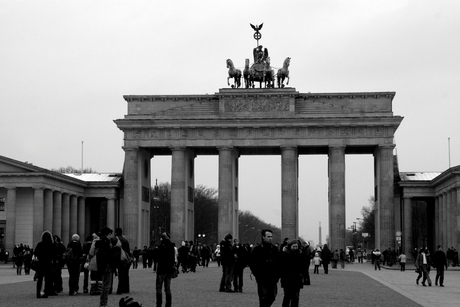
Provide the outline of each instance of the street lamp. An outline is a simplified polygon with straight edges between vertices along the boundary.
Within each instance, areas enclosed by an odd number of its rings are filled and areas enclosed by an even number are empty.
[[[199,240],[201,237],[204,241],[204,239],[206,235],[204,234],[198,234],[198,240],[197,240],[199,244]]]

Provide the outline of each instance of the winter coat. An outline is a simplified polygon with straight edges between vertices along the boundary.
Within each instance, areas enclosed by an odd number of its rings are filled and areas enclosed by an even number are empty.
[[[303,276],[302,274],[305,270],[305,263],[304,258],[299,250],[292,251],[285,247],[281,253],[280,261],[281,275],[281,285],[283,288],[294,289],[298,289],[303,288]]]
[[[251,254],[250,261],[250,268],[258,283],[277,283],[280,277],[280,266],[279,251],[273,244],[264,242],[262,244],[255,247],[254,248]]]

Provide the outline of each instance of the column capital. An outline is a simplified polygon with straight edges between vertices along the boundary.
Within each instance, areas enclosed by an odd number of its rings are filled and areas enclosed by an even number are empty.
[[[41,190],[39,189],[44,190],[45,188],[45,186],[43,185],[34,185],[31,187],[35,190]]]
[[[179,146],[177,147],[170,147],[170,150],[173,151],[185,151],[187,148],[183,146]]]
[[[329,147],[328,145],[329,149],[345,149],[346,147],[346,145],[329,145]]]
[[[4,187],[8,190],[16,190],[17,187],[12,185],[7,185]]]
[[[289,150],[291,149],[296,150],[299,148],[295,145],[281,145],[280,148],[282,150]]]
[[[139,147],[132,147],[122,146],[122,148],[125,152],[128,151],[139,151]]]
[[[220,146],[216,148],[219,150],[217,151],[230,151],[234,150],[234,147],[232,146]]]
[[[381,145],[378,145],[378,149],[393,149],[397,146],[394,144],[385,144]]]

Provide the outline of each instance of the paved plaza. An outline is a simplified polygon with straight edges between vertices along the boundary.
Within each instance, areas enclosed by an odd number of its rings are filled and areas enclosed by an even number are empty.
[[[336,307],[345,306],[386,306],[401,306],[408,307],[423,306],[448,307],[459,306],[460,292],[460,271],[456,269],[450,269],[446,271],[444,288],[434,286],[435,272],[431,272],[433,287],[416,286],[415,281],[416,275],[413,268],[402,272],[393,268],[384,268],[380,271],[375,271],[370,263],[358,264],[347,264],[345,269],[331,269],[327,276],[321,269],[319,274],[313,274],[310,268],[312,285],[301,290],[301,301],[300,306],[332,306]],[[221,307],[232,306],[258,306],[258,301],[255,280],[250,278],[249,269],[245,269],[245,275],[243,293],[218,293],[221,271],[214,262],[209,268],[198,267],[196,273],[181,274],[172,282],[173,306],[185,307],[192,306],[217,306]],[[0,264],[0,306],[4,307],[29,306],[45,307],[63,306],[70,307],[83,306],[87,307],[98,306],[99,297],[82,294],[75,296],[68,296],[67,272],[63,269],[64,285],[64,293],[56,297],[50,297],[46,299],[35,299],[35,283],[32,276],[17,276],[11,264]],[[150,269],[140,269],[130,271],[131,295],[145,306],[155,306],[155,273]],[[111,294],[109,298],[109,306],[116,307],[121,295]],[[273,307],[281,306],[283,294],[283,290],[279,287],[278,295]],[[83,283],[80,278],[80,288]]]

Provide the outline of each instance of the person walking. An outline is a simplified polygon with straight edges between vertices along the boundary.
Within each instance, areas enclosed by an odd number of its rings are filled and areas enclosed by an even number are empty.
[[[377,249],[372,252],[372,258],[374,265],[375,270],[377,270],[377,267],[380,271],[381,269],[380,265],[381,255],[382,255],[379,249]]]
[[[126,294],[130,293],[129,271],[131,263],[130,259],[133,259],[132,255],[130,251],[130,246],[128,241],[122,234],[123,232],[121,228],[117,228],[115,231],[115,238],[114,236],[115,241],[118,240],[121,242],[121,248],[129,259],[128,263],[119,262],[117,266],[118,272],[118,279],[117,294],[121,294],[125,293]]]
[[[221,254],[220,247],[219,243],[216,247],[215,252],[214,250],[215,259],[218,265],[219,268],[221,265]]]
[[[305,241],[301,240],[301,252],[303,256],[305,265],[304,266],[304,270],[303,275],[304,281],[303,285],[309,285],[311,284],[309,272],[309,268],[311,260],[313,257],[312,249],[311,249],[309,241]]]
[[[427,258],[425,254],[425,250],[422,248],[420,248],[419,254],[418,254],[415,262],[418,273],[419,274],[416,279],[416,283],[418,286],[420,278],[423,276],[422,285],[425,286],[427,285],[425,283],[427,279],[427,268],[428,262]]]
[[[95,241],[95,252],[97,264],[97,271],[101,274],[102,280],[102,290],[100,296],[100,307],[107,307],[109,290],[110,290],[112,273],[115,269],[115,265],[113,261],[113,247],[109,238],[109,237],[113,232],[111,228],[105,227],[100,230],[100,236],[99,240]]]
[[[250,259],[250,268],[256,279],[257,285],[257,289],[259,300],[259,307],[270,307],[276,299],[277,291],[277,286],[280,276],[280,269],[279,250],[272,244],[273,236],[273,232],[268,229],[261,230],[262,243],[254,247]]]
[[[302,272],[305,272],[305,262],[300,250],[300,242],[297,240],[290,240],[282,250],[280,258],[281,276],[281,287],[283,288],[284,292],[282,307],[299,307],[300,290],[303,286],[303,277]]]
[[[88,259],[88,256],[91,248],[93,237],[91,236],[87,236],[82,248],[83,256],[86,259]],[[82,271],[84,273],[83,286],[83,293],[88,293],[89,279],[90,272],[89,271],[88,267],[83,266]]]
[[[328,274],[328,267],[332,254],[330,250],[327,245],[328,244],[324,244],[324,245],[321,252],[321,258],[323,266],[324,272],[326,274]]]
[[[68,283],[69,287],[69,295],[73,296],[78,294],[79,286],[79,282],[81,263],[81,259],[83,255],[83,251],[80,242],[80,237],[77,233],[72,236],[72,241],[68,244],[67,248],[68,254],[66,261],[67,266],[69,274],[69,279]]]
[[[428,285],[431,287],[432,286],[432,282],[430,276],[431,267],[432,263],[432,258],[428,248],[425,248],[425,253],[427,260],[427,267],[426,265],[427,272],[426,276],[427,276]]]
[[[344,269],[345,267],[345,260],[346,256],[344,250],[342,249],[340,249],[339,255],[339,259],[341,264],[341,268]]]
[[[175,263],[175,249],[173,244],[170,240],[170,235],[165,232],[160,235],[160,241],[161,243],[158,250],[158,265],[156,273],[156,307],[162,307],[162,289],[164,284],[165,298],[165,307],[171,307],[172,303],[171,282],[173,270],[176,270]]]
[[[234,252],[234,255],[236,255],[236,259],[234,267],[234,276],[233,280],[234,290],[236,292],[243,292],[243,272],[246,266],[247,266],[248,258],[249,251],[247,250],[245,246],[238,242],[238,239],[234,239],[234,244],[233,248]]]
[[[133,254],[133,269],[137,269],[138,268],[138,264],[139,260],[140,250],[136,247],[135,247],[132,254]]]
[[[435,285],[438,286],[438,282],[439,280],[439,285],[440,287],[444,287],[444,268],[446,269],[448,268],[447,263],[446,255],[443,251],[441,245],[438,245],[437,250],[433,255],[433,264],[436,269]]]
[[[234,292],[231,287],[231,284],[233,280],[234,267],[236,258],[234,252],[232,244],[232,239],[233,239],[232,235],[229,233],[225,235],[224,240],[221,241],[220,245],[222,268],[222,276],[220,285],[219,292]]]
[[[321,264],[321,258],[320,258],[318,253],[315,253],[315,255],[313,259],[314,267],[314,274],[319,274],[319,268]]]
[[[46,298],[50,295],[54,293],[53,282],[53,277],[52,268],[53,262],[56,256],[56,247],[55,247],[52,235],[49,231],[44,231],[41,236],[41,240],[36,246],[34,250],[34,255],[38,262],[37,269],[36,274],[37,272],[36,294],[37,298]],[[43,294],[42,291],[43,279],[45,280],[45,284]]]
[[[405,266],[407,259],[407,257],[403,251],[398,257],[400,264],[400,271],[403,272],[405,271]]]
[[[56,293],[61,293],[63,290],[62,269],[64,265],[63,255],[66,250],[65,246],[58,235],[54,235],[53,237],[54,239],[54,243],[56,247],[56,255],[55,262],[53,268],[53,277],[54,289]]]

